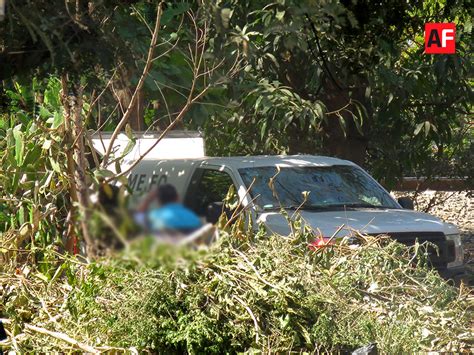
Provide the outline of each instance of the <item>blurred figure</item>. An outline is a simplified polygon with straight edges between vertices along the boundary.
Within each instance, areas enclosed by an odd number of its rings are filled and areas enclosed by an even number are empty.
[[[137,209],[135,217],[136,222],[147,230],[159,235],[185,235],[194,232],[202,226],[201,220],[194,212],[187,208],[179,202],[178,194],[174,186],[170,184],[163,184],[147,195]],[[150,205],[156,201],[160,207],[150,208]]]

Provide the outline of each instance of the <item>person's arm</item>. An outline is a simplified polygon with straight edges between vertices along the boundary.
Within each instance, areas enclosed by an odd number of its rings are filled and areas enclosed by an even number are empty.
[[[140,203],[136,209],[137,212],[139,212],[143,213],[147,211],[151,203],[155,200],[157,193],[156,189],[150,191]]]
[[[145,196],[135,210],[133,214],[134,219],[135,223],[136,223],[146,230],[149,229],[149,223],[147,217],[147,212],[149,209],[149,207],[156,197],[157,190],[152,190]]]

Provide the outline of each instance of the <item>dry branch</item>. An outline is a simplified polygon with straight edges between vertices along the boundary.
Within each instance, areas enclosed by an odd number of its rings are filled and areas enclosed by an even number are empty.
[[[110,143],[105,154],[103,158],[103,166],[106,167],[116,139],[120,132],[128,121],[131,115],[137,101],[138,96],[144,84],[147,77],[153,61],[154,50],[157,43],[161,20],[162,13],[162,9],[163,1],[158,4],[154,31],[149,48],[146,62],[141,76],[133,94],[130,102],[122,118],[113,132],[111,138]]]
[[[56,339],[63,341],[84,351],[95,354],[100,354],[100,351],[91,346],[83,343],[76,340],[64,333],[59,332],[51,331],[47,329],[26,323],[24,325],[24,329],[27,330],[38,333],[50,336]],[[1,322],[8,325],[12,324],[12,320],[3,318],[0,321]],[[12,343],[15,341],[13,336],[11,337]]]
[[[190,60],[192,67],[193,77],[188,95],[182,95],[186,97],[186,101],[184,105],[167,127],[161,132],[159,136],[151,146],[132,163],[129,167],[113,177],[107,178],[105,182],[109,182],[127,174],[140,163],[141,160],[152,151],[163,138],[180,123],[193,104],[203,97],[213,85],[208,82],[207,78],[210,78],[214,72],[224,64],[224,59],[210,68],[207,68],[204,58],[206,47],[208,31],[208,24],[205,22],[202,29],[199,29],[195,20],[190,11],[188,14],[193,24],[195,33],[195,39],[194,50],[190,49]],[[227,77],[232,77],[239,71],[239,56],[237,55],[236,59],[226,74]],[[196,86],[201,79],[204,86],[196,93]],[[165,97],[161,94],[165,103],[165,107],[169,106]],[[113,142],[111,138],[109,149],[111,152]],[[171,117],[171,115],[168,110],[168,116]]]

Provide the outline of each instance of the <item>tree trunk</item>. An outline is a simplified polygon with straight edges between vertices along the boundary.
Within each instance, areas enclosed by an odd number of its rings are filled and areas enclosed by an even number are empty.
[[[83,105],[83,89],[80,85],[76,91],[75,104],[73,108],[74,116],[75,138],[75,143],[74,150],[75,160],[77,164],[76,169],[75,179],[77,186],[78,198],[81,214],[81,219],[80,219],[82,234],[86,244],[86,251],[87,255],[92,257],[95,256],[96,248],[94,241],[89,232],[88,223],[90,220],[90,203],[88,186],[86,173],[87,167],[87,161],[85,157],[85,148],[84,141],[85,133],[83,123],[82,111]]]
[[[69,252],[73,254],[77,252],[76,248],[77,244],[77,236],[75,228],[77,214],[74,203],[78,201],[77,193],[74,174],[75,168],[75,164],[73,156],[73,151],[72,147],[73,141],[71,121],[71,115],[69,99],[68,83],[67,74],[61,74],[61,84],[62,88],[61,97],[62,104],[64,108],[64,140],[63,140],[65,148],[67,163],[67,170],[69,181],[69,211],[67,219],[65,235],[65,249]]]
[[[66,249],[70,252],[77,253],[77,236],[75,226],[78,220],[82,236],[86,245],[86,255],[93,257],[95,254],[95,245],[93,240],[90,235],[87,222],[90,220],[89,199],[89,194],[86,173],[87,168],[85,156],[84,131],[82,113],[83,102],[82,95],[82,87],[78,87],[73,94],[68,91],[68,81],[67,74],[61,75],[62,93],[62,102],[65,112],[64,122],[65,136],[64,142],[66,150],[68,175],[70,180],[70,189],[69,193],[70,197],[68,221],[68,225],[66,235]],[[81,216],[79,216],[75,207],[78,203]]]

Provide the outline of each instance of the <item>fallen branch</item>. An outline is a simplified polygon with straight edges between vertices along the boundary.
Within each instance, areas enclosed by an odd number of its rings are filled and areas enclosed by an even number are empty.
[[[50,336],[68,343],[84,351],[95,354],[100,354],[100,351],[86,344],[80,342],[63,333],[51,331],[43,328],[28,324],[25,324],[24,326],[26,330],[34,331],[35,332]]]
[[[238,296],[234,295],[234,297],[246,310],[252,319],[254,323],[255,331],[255,335],[256,339],[255,341],[258,345],[259,339],[259,333],[260,329],[256,318],[249,306],[240,298]]]
[[[95,354],[100,354],[100,351],[91,346],[78,341],[72,338],[64,333],[52,331],[48,330],[44,328],[25,323],[24,325],[24,329],[50,336],[56,339],[63,341],[80,349],[87,352]],[[12,324],[12,321],[9,319],[0,319],[0,322],[7,324]]]

